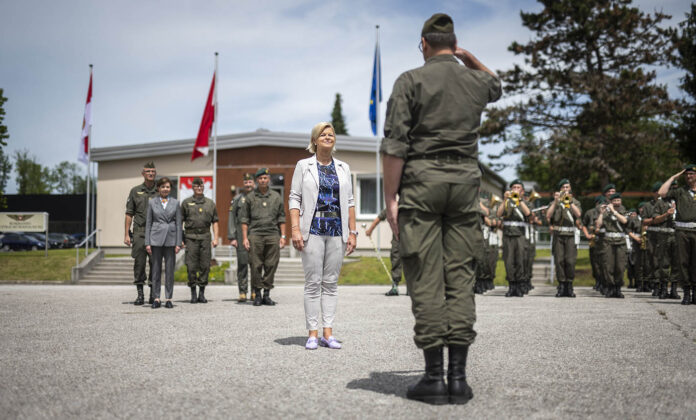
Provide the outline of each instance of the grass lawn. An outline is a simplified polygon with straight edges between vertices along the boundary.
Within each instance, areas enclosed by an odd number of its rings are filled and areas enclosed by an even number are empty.
[[[59,283],[70,282],[71,278],[71,270],[75,263],[75,249],[54,249],[48,251],[48,257],[45,257],[45,250],[29,251],[22,251],[4,252],[0,253],[0,282],[8,283],[34,281],[46,283]],[[85,258],[83,249],[81,249],[79,254],[80,262]],[[96,251],[91,249],[90,253]]]
[[[224,271],[230,266],[230,262],[226,262],[221,265],[212,266],[210,270],[209,277],[209,283],[224,283]],[[188,278],[187,269],[186,265],[182,265],[175,273],[175,282],[188,282]]]

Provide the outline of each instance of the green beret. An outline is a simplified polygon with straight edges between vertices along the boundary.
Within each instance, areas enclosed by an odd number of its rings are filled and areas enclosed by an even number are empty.
[[[437,13],[424,22],[422,31],[421,36],[425,36],[425,34],[430,33],[454,33],[454,26],[453,21],[451,17],[443,13]]]
[[[602,201],[603,199],[604,201],[604,196],[600,195],[599,195],[594,198],[595,203],[598,203]]]
[[[638,205],[638,209],[640,209],[647,205],[647,202],[643,201],[641,201]]]
[[[557,187],[559,190],[563,185],[567,184],[570,184],[570,181],[566,178],[564,178],[560,180]]]
[[[270,175],[270,172],[268,168],[259,168],[256,173],[254,178],[258,178],[259,176],[266,175]]]
[[[621,193],[617,193],[619,192],[613,194],[608,198],[611,200],[618,199],[616,198],[621,198]]]
[[[603,188],[602,192],[605,193],[609,190],[612,189],[616,189],[616,188],[615,184],[611,183],[609,183]]]
[[[630,208],[628,211],[628,213],[635,213],[637,212],[635,208]]]
[[[248,172],[243,175],[243,180],[254,180],[254,176],[250,173],[249,174]]]
[[[660,181],[656,182],[652,185],[652,192],[657,192],[660,188],[662,186],[662,182],[658,182]]]
[[[688,172],[689,171],[696,172],[696,164],[690,163],[691,164],[684,165],[684,170]]]
[[[513,180],[509,185],[509,187],[513,187],[511,186],[518,184],[523,186],[523,184],[521,180],[517,179]]]
[[[143,167],[145,168],[154,169],[155,167],[155,165],[153,161],[149,161],[145,163]]]
[[[192,185],[202,185],[204,184],[202,179],[199,177],[193,178]]]

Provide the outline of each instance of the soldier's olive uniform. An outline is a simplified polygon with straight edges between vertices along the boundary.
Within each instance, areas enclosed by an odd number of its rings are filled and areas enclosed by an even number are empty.
[[[187,267],[189,287],[198,286],[204,287],[207,286],[210,269],[211,257],[211,237],[210,228],[211,224],[218,222],[218,217],[216,207],[214,201],[203,196],[197,198],[195,195],[184,200],[181,205],[184,224],[185,247],[186,251],[185,259]]]
[[[601,277],[602,276],[601,261],[597,247],[598,235],[595,228],[595,223],[598,216],[599,207],[598,205],[584,213],[582,224],[588,229],[588,233],[595,235],[595,238],[590,241],[589,246],[589,256],[592,275],[595,280],[595,289],[597,289],[602,282]]]
[[[567,282],[572,284],[575,274],[575,267],[577,259],[577,247],[575,239],[576,235],[576,219],[570,207],[566,208],[562,202],[556,204],[550,221],[553,227],[553,234],[552,251],[554,258],[556,277],[560,285]],[[581,204],[577,199],[572,198],[571,205],[575,205],[581,212]]]
[[[528,231],[527,244],[525,254],[525,260],[524,277],[526,284],[527,292],[533,288],[531,282],[533,271],[533,264],[535,259],[536,253],[536,228],[533,223],[529,223],[528,227]],[[531,211],[531,203],[525,202]]]
[[[392,235],[390,254],[391,270],[391,274],[392,282],[397,285],[401,281],[402,275],[402,265],[401,260],[399,256],[399,242],[396,236]],[[386,209],[383,209],[378,215],[378,219],[382,221],[386,220]]]
[[[132,216],[132,231],[133,231],[131,255],[134,259],[134,284],[139,285],[144,285],[147,279],[147,284],[150,285],[151,279],[151,265],[148,276],[146,273],[146,264],[150,265],[150,258],[145,249],[145,230],[147,210],[150,198],[154,197],[158,193],[155,184],[150,188],[143,183],[132,188],[129,193],[126,204],[126,214]]]
[[[250,250],[249,254],[251,267],[252,287],[256,289],[273,289],[274,275],[277,268],[280,256],[280,234],[279,224],[285,223],[285,213],[282,198],[278,193],[269,188],[264,195],[258,188],[247,194],[241,208],[240,223],[248,225],[247,237],[250,243]]]
[[[237,258],[237,274],[238,288],[240,293],[248,293],[248,272],[249,256],[248,252],[243,245],[243,240],[241,228],[241,211],[246,202],[246,194],[242,193],[234,198],[230,206],[228,222],[228,240],[237,240],[236,254]]]
[[[500,81],[483,71],[472,70],[460,65],[452,55],[438,55],[428,59],[423,66],[403,73],[396,81],[388,102],[381,153],[404,159],[400,190],[399,209],[400,252],[415,319],[415,344],[425,350],[450,344],[467,346],[474,341],[475,304],[473,290],[476,250],[482,247],[482,235],[479,227],[478,192],[481,174],[478,164],[478,128],[482,111],[488,102],[496,101],[502,94]]]
[[[645,245],[643,251],[643,280],[650,288],[654,289],[653,295],[657,295],[658,287],[656,287],[657,280],[656,273],[654,266],[654,251],[656,244],[654,238],[652,240],[646,229],[645,236]],[[643,212],[644,218],[650,218],[653,212],[652,205],[649,201],[643,208]]]
[[[476,272],[475,293],[483,293],[486,289],[485,285],[491,280],[490,268],[488,254],[490,253],[488,243],[490,235],[490,227],[485,224],[485,214],[481,209],[480,214],[480,225],[483,237],[483,243],[480,251],[476,255]]]
[[[608,286],[619,287],[623,285],[623,280],[626,263],[626,242],[624,230],[624,225],[612,214],[605,213],[603,217],[603,227],[606,231],[603,240],[605,247],[604,261],[603,265],[605,279]],[[626,209],[622,206],[615,210],[620,214],[626,216]]]
[[[659,224],[653,222],[647,229],[648,240],[653,244],[652,265],[655,281],[660,290],[666,290],[667,284],[670,278],[670,268],[671,258],[674,253],[674,242],[673,238],[674,234],[673,222],[671,217]],[[651,202],[651,212],[650,217],[653,219],[667,212],[672,206],[661,198],[657,198]]]
[[[640,253],[640,241],[637,241],[629,237],[628,243],[630,243],[630,248],[627,248],[628,255],[627,260],[627,276],[630,282],[637,288],[639,287],[640,279],[641,275],[640,270],[640,264],[641,260]],[[640,216],[636,215],[631,217],[630,217],[626,226],[626,231],[634,234],[639,237],[641,236],[642,220]]]
[[[675,222],[676,240],[676,247],[679,264],[679,278],[686,293],[687,287],[692,293],[696,287],[696,192],[690,190],[685,186],[667,191],[666,199],[676,201],[676,218]]]
[[[519,287],[524,278],[525,250],[528,232],[528,225],[520,207],[516,206],[511,199],[507,199],[503,204],[505,207],[503,213],[503,257],[506,273],[506,278],[512,291],[514,287]]]

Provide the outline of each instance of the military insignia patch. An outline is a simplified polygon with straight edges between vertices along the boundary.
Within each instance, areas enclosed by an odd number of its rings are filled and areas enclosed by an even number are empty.
[[[189,206],[193,206],[196,204],[192,202],[189,202],[188,204]]]
[[[203,209],[201,208],[197,209],[200,211],[198,212],[203,212]]]
[[[137,191],[137,195],[138,194],[140,195],[145,194],[145,192],[139,191]]]
[[[261,204],[265,207],[268,205],[266,204],[268,203],[264,202]]]

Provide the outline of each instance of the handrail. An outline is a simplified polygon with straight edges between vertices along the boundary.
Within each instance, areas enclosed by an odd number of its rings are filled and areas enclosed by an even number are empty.
[[[79,264],[79,249],[89,241],[91,237],[97,235],[97,233],[101,231],[101,229],[96,229],[91,233],[80,243],[76,245],[75,244],[76,254],[76,261],[75,265],[78,266]],[[85,256],[89,256],[88,247],[86,247],[85,252]],[[99,241],[95,241],[97,242],[97,249],[100,250],[100,245]]]

